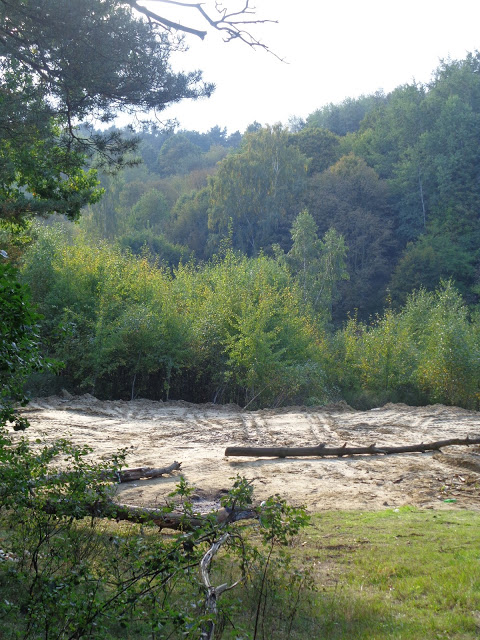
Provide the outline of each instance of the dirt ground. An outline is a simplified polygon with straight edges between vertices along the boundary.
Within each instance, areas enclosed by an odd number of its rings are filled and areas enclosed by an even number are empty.
[[[214,508],[223,492],[231,486],[231,478],[239,474],[254,481],[255,496],[259,501],[277,492],[294,505],[306,505],[309,511],[336,509],[354,509],[371,510],[413,505],[423,508],[457,508],[480,509],[480,447],[448,447],[442,453],[406,454],[336,458],[288,458],[284,459],[224,457],[225,447],[234,445],[281,446],[312,446],[324,441],[328,446],[349,445],[397,445],[427,442],[455,437],[480,436],[480,413],[441,405],[414,407],[398,404],[367,411],[354,411],[344,403],[322,407],[293,407],[277,410],[243,411],[235,405],[220,406],[211,404],[196,405],[185,402],[121,401],[101,401],[89,395],[73,397],[65,392],[64,397],[50,397],[33,400],[24,412],[32,425],[27,434],[49,441],[66,436],[80,444],[89,444],[94,450],[93,458],[104,459],[121,448],[128,448],[127,467],[164,467],[176,460],[182,463],[181,469],[172,475],[118,486],[118,500],[124,503],[152,506],[161,505],[181,475],[194,487],[200,510]]]

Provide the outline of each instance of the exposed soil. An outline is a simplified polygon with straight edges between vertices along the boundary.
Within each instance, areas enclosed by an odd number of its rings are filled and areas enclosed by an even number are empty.
[[[216,503],[223,491],[231,486],[231,478],[238,474],[254,480],[255,496],[259,501],[277,492],[296,505],[306,505],[310,511],[333,509],[381,509],[412,505],[424,508],[480,508],[480,447],[449,447],[441,453],[407,454],[337,458],[288,458],[284,459],[226,458],[224,453],[226,446],[312,446],[324,441],[329,447],[347,443],[354,446],[416,444],[455,437],[480,436],[480,413],[441,405],[414,407],[398,404],[362,412],[353,410],[344,403],[322,407],[293,407],[277,410],[243,411],[235,405],[220,406],[211,404],[196,405],[185,402],[121,401],[101,401],[89,395],[73,397],[65,393],[65,397],[49,397],[34,400],[24,411],[31,424],[28,434],[48,442],[61,437],[68,437],[78,444],[89,444],[94,450],[93,458],[104,459],[119,449],[128,448],[127,467],[162,467],[176,460],[182,463],[182,468],[171,476],[119,485],[118,500],[125,503],[153,506],[162,504],[181,474],[195,487],[199,502],[206,508]]]

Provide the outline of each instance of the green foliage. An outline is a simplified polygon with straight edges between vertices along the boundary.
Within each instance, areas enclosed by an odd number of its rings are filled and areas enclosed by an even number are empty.
[[[234,402],[249,407],[295,403],[319,403],[327,401],[334,389],[351,403],[372,406],[390,400],[414,403],[441,402],[476,408],[478,401],[479,328],[476,316],[470,317],[460,296],[450,283],[433,292],[422,290],[408,297],[405,306],[397,310],[390,306],[369,325],[352,318],[337,334],[327,339],[324,327],[328,325],[330,308],[345,272],[344,260],[345,248],[340,235],[332,229],[320,242],[311,216],[305,211],[296,222],[292,251],[274,260],[266,257],[248,258],[227,250],[225,256],[199,267],[180,264],[173,273],[104,245],[93,246],[78,237],[70,246],[55,228],[47,228],[27,253],[22,271],[44,316],[41,326],[42,341],[49,356],[64,361],[63,384],[72,390],[86,390],[101,397],[181,398],[196,402]]]
[[[147,633],[153,638],[187,637],[196,640],[212,619],[212,613],[200,606],[204,589],[197,569],[209,547],[217,542],[222,543],[230,557],[230,571],[236,570],[244,581],[264,564],[265,555],[260,545],[252,544],[245,531],[228,521],[219,524],[215,518],[194,513],[190,497],[193,490],[182,479],[163,510],[166,514],[174,508],[181,509],[187,526],[192,516],[203,522],[195,530],[164,537],[146,520],[141,529],[136,525],[121,526],[105,523],[104,517],[115,518],[112,480],[124,461],[121,455],[101,464],[88,462],[92,449],[75,447],[62,439],[50,447],[23,439],[13,441],[2,429],[0,502],[2,546],[9,559],[0,563],[0,594],[5,595],[0,604],[0,632],[4,638],[24,637],[64,640],[75,638],[143,637]],[[303,509],[293,508],[277,499],[260,508],[258,531],[270,555],[273,547],[285,545],[309,522]],[[227,508],[234,509],[251,502],[251,484],[237,476],[232,492],[223,498]],[[62,462],[60,470],[54,466],[60,457]]]
[[[290,143],[298,148],[309,160],[308,170],[310,174],[321,172],[327,169],[339,159],[339,138],[328,130],[315,127],[307,127],[295,134],[291,135]]]
[[[306,176],[307,159],[297,148],[289,144],[289,132],[278,125],[245,134],[240,151],[226,157],[220,164],[217,173],[210,181],[210,192],[209,229],[220,238],[227,236],[231,220],[233,232],[232,240],[234,249],[239,249],[248,255],[257,255],[260,250],[270,247],[276,242],[285,247],[288,230],[294,217],[297,213],[298,201]]]
[[[154,20],[146,21],[132,9],[132,3],[121,0],[78,0],[74,11],[61,0],[44,0],[40,3],[27,0],[20,0],[13,5],[3,0],[0,4],[0,31],[2,35],[2,46],[0,53],[7,64],[14,60],[26,74],[43,81],[37,85],[45,88],[57,115],[61,116],[71,143],[76,142],[72,123],[95,117],[104,122],[111,121],[119,111],[136,112],[160,111],[168,104],[186,97],[194,98],[210,94],[213,87],[202,85],[200,73],[174,73],[169,66],[169,55],[175,44],[166,31],[160,31]],[[117,135],[97,133],[83,143],[94,145],[107,159],[111,153],[122,152],[122,139]]]
[[[78,238],[73,245],[66,244],[57,233],[47,230],[25,257],[24,276],[40,299],[44,322],[45,340],[55,356],[65,362],[64,383],[102,396],[131,398],[138,394],[152,398],[179,397],[195,401],[220,400],[250,404],[283,404],[287,399],[324,398],[322,336],[302,309],[299,293],[287,272],[273,260],[265,257],[250,259],[227,252],[226,256],[202,267],[179,266],[174,274],[150,264],[147,260],[129,257],[104,245],[92,246]]]
[[[146,257],[161,264],[176,268],[180,261],[188,261],[189,256],[189,252],[184,246],[172,243],[167,240],[163,234],[155,234],[150,228],[123,234],[118,240],[118,244],[121,249],[129,251],[134,255]]]
[[[156,189],[152,189],[142,195],[132,208],[129,223],[129,228],[135,229],[142,228],[153,228],[161,229],[168,215],[169,211],[168,204],[164,195]]]
[[[478,408],[480,396],[480,345],[478,341],[478,331],[473,328],[469,320],[468,312],[460,296],[449,282],[440,287],[432,298],[432,302],[422,341],[423,350],[416,374],[420,388],[435,402],[442,402],[449,404]]]
[[[341,296],[334,308],[334,316],[337,321],[344,318],[346,313],[357,309],[361,316],[366,317],[381,306],[391,264],[391,256],[395,248],[393,232],[393,224],[390,214],[388,186],[362,158],[350,154],[343,157],[326,171],[312,177],[306,199],[308,208],[318,227],[319,233],[323,235],[331,228],[343,236],[347,250],[346,259],[349,281],[341,283],[339,287]]]
[[[202,271],[194,272],[190,267],[178,271],[174,287],[196,286],[196,291],[191,299],[191,321],[194,335],[199,342],[196,352],[198,360],[197,369],[210,377],[211,393],[216,400],[231,401],[250,406],[278,405],[290,401],[312,397],[323,398],[325,393],[323,381],[324,375],[322,363],[322,335],[302,312],[300,299],[287,273],[274,261],[262,256],[256,259],[249,259],[229,251],[224,260],[207,265]]]
[[[304,303],[310,305],[319,319],[324,322],[330,322],[332,306],[338,295],[338,283],[343,279],[348,279],[345,260],[346,249],[343,237],[332,228],[328,230],[322,241],[318,237],[316,224],[309,211],[305,210],[298,215],[293,224],[291,233],[293,242],[292,247],[286,256],[278,255],[281,260],[285,260],[301,290]]]
[[[359,129],[362,122],[367,115],[384,103],[386,99],[383,93],[380,93],[364,96],[363,95],[356,99],[348,98],[339,104],[335,104],[331,103],[317,110],[308,116],[306,123],[307,128],[324,128],[339,136],[344,136],[350,132],[355,132]]]
[[[479,75],[480,53],[474,52],[459,61],[443,61],[428,85],[407,85],[398,88],[388,95],[384,103],[366,117],[358,133],[349,137],[349,148],[366,160],[389,185],[391,190],[391,202],[397,236],[403,246],[408,242],[416,241],[421,234],[428,234],[413,251],[422,263],[429,262],[427,269],[436,271],[433,286],[438,283],[438,277],[453,277],[471,297],[474,290],[471,267],[468,263],[478,261],[478,223],[476,209],[478,198],[478,140],[480,121],[480,88]],[[420,271],[414,282],[405,271],[405,283],[401,283],[406,264],[402,264],[396,277],[395,288],[404,287],[404,293],[411,291],[421,277]],[[440,246],[453,244],[457,259],[445,248],[444,255],[432,256]],[[461,278],[457,268],[462,252],[467,278]],[[410,260],[412,246],[406,249],[406,262]]]
[[[409,293],[420,288],[431,290],[435,289],[441,281],[450,278],[460,290],[468,299],[472,300],[471,289],[472,285],[475,281],[475,253],[462,248],[451,234],[432,234],[422,235],[416,242],[408,244],[392,275],[390,286],[392,297],[397,303],[405,303]]]
[[[84,170],[85,156],[81,151],[68,147],[62,139],[60,125],[46,99],[46,93],[39,89],[33,78],[15,62],[9,63],[0,57],[0,73],[2,77],[2,86],[0,92],[0,121],[9,124],[1,129],[0,137],[0,220],[11,225],[23,221],[25,217],[35,214],[46,214],[54,211],[62,213],[73,219],[77,218],[82,207],[99,200],[100,194],[96,171],[92,169]]]
[[[161,147],[157,162],[158,170],[161,175],[169,175],[189,172],[194,167],[200,155],[201,149],[193,143],[182,133],[178,133],[168,138]]]
[[[7,421],[15,422],[15,429],[23,429],[28,425],[27,421],[15,413],[15,405],[19,403],[25,406],[27,399],[24,390],[24,380],[32,372],[45,370],[53,367],[53,363],[46,361],[42,358],[39,331],[40,316],[31,308],[26,287],[18,282],[16,271],[0,256],[0,307],[2,311],[0,318],[0,426]]]
[[[97,165],[109,168],[133,163],[131,153],[139,142],[132,134],[113,130],[100,132],[93,129],[92,121],[110,122],[121,111],[130,113],[158,110],[183,98],[195,98],[211,94],[212,85],[203,85],[200,72],[174,73],[169,66],[169,54],[177,45],[166,31],[160,32],[152,21],[141,19],[130,2],[119,0],[78,0],[74,11],[62,0],[43,0],[39,3],[25,0],[12,3],[2,0],[0,4],[0,73],[2,80],[0,95],[0,120],[6,124],[0,135],[0,218],[18,223],[34,214],[61,213],[76,220],[83,206],[97,202],[100,196],[96,171],[89,166],[93,155]]]
[[[414,83],[401,86],[387,95],[369,96],[321,109],[303,123],[296,123],[295,134],[277,126],[263,129],[257,122],[248,129],[238,150],[228,153],[234,143],[219,126],[204,134],[193,131],[167,132],[150,131],[140,135],[146,167],[132,168],[114,180],[102,173],[103,200],[89,209],[82,227],[95,237],[113,240],[139,254],[144,245],[160,259],[176,265],[180,256],[179,243],[187,248],[181,259],[193,252],[196,260],[209,260],[228,236],[233,247],[253,257],[263,250],[270,254],[277,243],[286,254],[291,248],[290,230],[296,216],[305,206],[313,215],[320,238],[331,228],[344,237],[349,281],[339,282],[332,310],[334,325],[339,326],[350,312],[365,320],[382,311],[387,285],[395,302],[404,303],[408,294],[420,286],[435,287],[441,278],[452,278],[469,304],[478,302],[478,259],[479,235],[476,210],[477,192],[479,93],[478,55],[474,53],[459,61],[444,61],[428,85]],[[334,135],[334,119],[341,126]],[[156,159],[164,156],[162,168]]]
[[[419,291],[409,297],[404,308],[397,312],[389,309],[371,325],[367,326],[352,319],[337,337],[334,359],[340,388],[349,402],[356,403],[363,402],[371,407],[390,400],[421,404],[439,402],[473,408],[478,408],[480,385],[479,355],[480,351],[478,319],[470,319],[467,309],[460,296],[451,283],[443,283],[435,292]]]
[[[208,240],[208,210],[210,203],[209,188],[205,188],[190,194],[185,194],[178,199],[173,209],[171,218],[167,232],[169,237],[174,241],[186,246],[194,252],[196,257],[200,260],[208,258],[209,247]]]

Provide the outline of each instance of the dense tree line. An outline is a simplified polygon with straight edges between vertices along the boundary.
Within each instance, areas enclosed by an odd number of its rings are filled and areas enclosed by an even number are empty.
[[[339,284],[341,293],[333,305],[333,320],[340,325],[351,312],[364,319],[382,310],[388,292],[395,305],[403,304],[410,293],[422,286],[432,291],[443,279],[452,279],[469,304],[477,304],[479,284],[478,145],[480,114],[479,53],[471,53],[462,61],[443,61],[427,85],[403,85],[387,95],[379,93],[320,108],[304,121],[296,120],[293,127],[251,125],[242,136],[238,132],[230,136],[217,126],[206,134],[185,131],[142,136],[143,167],[131,169],[115,180],[104,176],[107,197],[92,207],[82,223],[88,230],[141,254],[143,244],[159,259],[174,266],[188,255],[198,261],[211,259],[228,236],[233,248],[247,255],[274,254],[276,244],[287,254],[292,244],[290,230],[298,214],[306,208],[312,216],[321,237],[331,228],[344,237],[348,278]]]
[[[471,312],[451,282],[444,282],[434,291],[420,290],[410,295],[399,311],[390,306],[370,323],[353,316],[342,328],[332,331],[331,309],[339,293],[339,286],[348,276],[343,237],[332,229],[319,238],[312,215],[303,211],[292,226],[292,247],[287,254],[278,247],[276,257],[248,257],[229,248],[204,265],[181,264],[173,270],[106,244],[93,244],[80,233],[72,235],[60,227],[39,228],[36,242],[26,251],[22,273],[43,316],[41,339],[48,356],[65,364],[60,376],[42,372],[30,379],[35,393],[49,393],[64,387],[77,392],[89,392],[101,397],[183,399],[198,402],[234,402],[251,408],[296,403],[319,404],[342,398],[364,408],[390,400],[421,404],[439,402],[477,408],[480,400],[480,325],[478,313]]]
[[[112,128],[97,132],[87,124],[72,126],[85,113],[81,93],[88,93],[87,107],[108,122],[114,106],[136,111],[155,100],[160,81],[166,83],[157,109],[181,97],[197,97],[209,91],[198,74],[174,76],[167,66],[171,40],[156,33],[146,40],[155,72],[150,95],[134,89],[144,76],[121,42],[116,43],[117,77],[130,72],[133,81],[119,104],[103,91],[104,75],[79,77],[77,102],[69,99],[70,75],[55,74],[51,64],[79,66],[86,51],[54,50],[59,26],[49,22],[38,38],[43,56],[39,69],[27,53],[19,55],[7,33],[2,56],[4,86],[0,107],[14,125],[1,134],[4,185],[0,195],[2,207],[2,244],[19,266],[44,317],[41,333],[45,353],[66,363],[62,380],[41,373],[35,385],[65,384],[106,396],[181,397],[194,400],[234,401],[247,406],[324,400],[354,389],[357,395],[396,394],[414,401],[437,399],[472,406],[478,401],[475,383],[465,383],[466,395],[434,388],[419,371],[405,383],[379,385],[363,372],[363,358],[389,318],[400,318],[412,302],[448,291],[472,354],[477,353],[478,334],[475,310],[479,295],[478,140],[480,113],[479,53],[469,54],[465,60],[441,62],[430,83],[405,85],[386,95],[379,93],[325,106],[289,127],[250,125],[242,136],[217,126],[205,133],[148,129],[137,134]],[[117,0],[105,3],[103,15],[91,14],[96,0],[82,0],[84,28],[108,18],[128,41],[147,28]],[[29,228],[32,214],[54,212],[76,218],[83,212],[77,227],[64,230]],[[36,36],[33,6],[25,0],[18,7],[26,44]],[[424,344],[410,347],[426,372]],[[51,85],[39,83],[39,77],[53,73]],[[474,357],[465,376],[477,375]],[[345,345],[357,344],[358,362]],[[69,12],[60,16],[65,27],[71,28]],[[109,171],[113,164],[125,166],[121,173]]]

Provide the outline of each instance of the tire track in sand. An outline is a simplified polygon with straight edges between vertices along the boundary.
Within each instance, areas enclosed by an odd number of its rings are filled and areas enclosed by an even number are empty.
[[[328,414],[307,414],[306,418],[310,433],[313,439],[312,446],[324,442],[328,445],[337,442],[341,439],[336,430],[336,422],[334,417]]]

